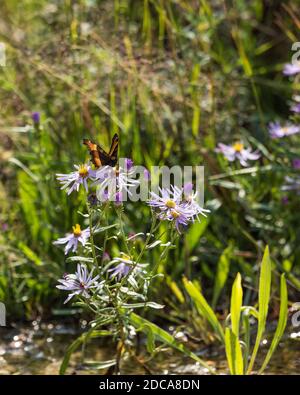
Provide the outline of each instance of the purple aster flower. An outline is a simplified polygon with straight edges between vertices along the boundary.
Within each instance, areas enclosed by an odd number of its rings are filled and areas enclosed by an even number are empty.
[[[242,166],[246,167],[249,165],[248,162],[250,160],[256,160],[260,158],[260,153],[259,155],[258,151],[252,152],[251,148],[245,148],[243,144],[241,142],[237,142],[232,145],[226,145],[222,143],[218,143],[218,146],[215,151],[221,153],[231,162],[238,160]]]
[[[130,164],[129,167],[125,163],[125,168],[119,167],[119,168],[108,166],[104,166],[98,169],[95,174],[95,180],[94,184],[99,186],[98,194],[102,195],[103,191],[108,191],[108,198],[114,199],[115,195],[119,190],[119,192],[126,191],[130,195],[132,195],[130,188],[139,185],[139,180],[134,179],[134,169]],[[130,159],[127,159],[127,164],[129,164]]]
[[[78,247],[78,242],[80,242],[84,247],[86,243],[90,236],[90,229],[88,228],[81,230],[80,226],[81,225],[77,224],[73,227],[73,232],[68,234],[67,233],[65,237],[59,239],[52,244],[57,245],[66,244],[65,249],[65,254],[66,256],[71,249],[72,249],[72,253],[76,251]]]
[[[56,174],[57,178],[62,185],[61,189],[66,189],[66,190],[69,196],[75,189],[78,193],[81,183],[83,185],[86,191],[88,191],[88,187],[87,180],[89,179],[94,180],[95,174],[95,170],[92,170],[90,166],[85,164],[79,166],[78,165],[74,165],[76,171],[66,174]]]
[[[283,70],[283,74],[288,76],[292,76],[297,74],[300,73],[300,62],[295,62],[297,63],[290,63],[285,65]]]
[[[111,273],[110,278],[116,278],[119,282],[123,277],[128,276],[128,282],[135,288],[139,287],[135,279],[136,276],[140,276],[146,273],[144,269],[148,264],[138,264],[132,260],[125,254],[121,252],[122,257],[117,257],[112,260],[109,265],[110,266],[115,264],[115,266],[106,271]]]
[[[40,113],[38,112],[33,112],[31,115],[32,121],[33,119],[34,124],[39,124],[40,122]]]
[[[171,189],[159,189],[161,195],[151,192],[151,198],[148,202],[149,205],[157,211],[158,218],[161,220],[168,220],[174,222],[177,230],[179,231],[181,225],[185,226],[196,217],[200,214],[205,215],[204,212],[208,211],[201,208],[194,199],[195,195],[190,194],[188,200],[184,194],[184,189],[180,189],[177,187],[171,187]]]
[[[299,194],[300,194],[300,177],[292,177],[286,176],[285,179],[286,184],[283,185],[281,189],[284,191],[289,191],[289,190],[298,192],[296,193]]]
[[[115,278],[119,281],[123,278],[121,277],[127,276],[131,268],[132,267],[124,262],[121,262],[116,266],[106,271],[111,272],[111,278]]]
[[[282,125],[278,122],[274,122],[269,124],[269,132],[271,137],[274,138],[281,138],[283,137],[292,135],[300,132],[300,127],[296,125],[289,123],[288,123],[284,126],[280,126]]]
[[[300,170],[300,158],[295,158],[294,160],[293,158],[292,164],[293,168],[298,170],[299,168]]]
[[[172,190],[164,188],[163,189],[159,188],[160,195],[157,194],[153,192],[150,192],[152,199],[149,200],[148,203],[151,207],[159,209],[162,212],[167,212],[172,209],[176,208],[180,203],[182,200],[182,191],[176,188],[172,187]]]
[[[65,301],[64,304],[68,302],[72,297],[76,295],[80,295],[86,298],[90,298],[91,296],[89,290],[99,287],[100,284],[97,282],[99,275],[92,277],[94,269],[89,273],[85,265],[81,264],[77,264],[77,271],[73,274],[65,274],[63,278],[58,280],[60,284],[56,286],[59,289],[71,292]]]

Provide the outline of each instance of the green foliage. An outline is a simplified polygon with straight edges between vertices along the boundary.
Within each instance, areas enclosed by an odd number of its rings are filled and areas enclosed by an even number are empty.
[[[241,275],[238,273],[232,287],[230,313],[226,320],[227,325],[224,330],[213,311],[206,301],[204,297],[192,283],[184,279],[184,285],[192,300],[195,304],[200,315],[210,323],[215,333],[224,344],[230,373],[234,375],[252,374],[254,364],[261,342],[265,330],[270,297],[271,281],[271,263],[268,245],[265,250],[261,265],[258,296],[258,311],[249,306],[243,306],[243,291],[241,283]],[[281,275],[280,298],[280,311],[278,323],[270,348],[260,369],[259,374],[263,372],[277,347],[286,327],[288,311],[287,306],[288,301],[287,288],[284,274]],[[256,338],[252,353],[250,353],[250,327],[248,318],[249,314],[253,315],[257,320],[257,329]],[[240,327],[242,326],[245,339],[243,344],[240,339]],[[231,325],[227,326],[230,318]],[[244,319],[241,321],[242,314]],[[250,363],[247,362],[250,357]]]

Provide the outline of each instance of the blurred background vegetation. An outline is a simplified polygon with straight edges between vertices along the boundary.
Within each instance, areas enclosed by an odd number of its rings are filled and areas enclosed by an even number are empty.
[[[37,316],[49,317],[59,313],[63,298],[55,288],[57,280],[66,269],[64,253],[51,243],[83,220],[78,211],[85,211],[81,193],[68,197],[59,188],[55,173],[71,172],[73,165],[89,159],[86,150],[81,143],[82,137],[90,137],[107,147],[114,132],[120,135],[120,156],[133,158],[137,165],[204,165],[206,184],[205,195],[206,207],[212,211],[207,220],[193,226],[180,238],[179,246],[160,269],[165,273],[168,286],[154,290],[170,311],[168,318],[176,322],[193,321],[193,310],[183,290],[182,274],[196,281],[206,296],[221,313],[227,304],[232,281],[238,271],[243,274],[245,290],[245,305],[257,300],[257,276],[264,246],[269,243],[274,270],[273,295],[278,295],[279,273],[286,272],[288,281],[290,300],[297,300],[297,292],[300,288],[300,259],[299,196],[289,193],[288,203],[282,201],[284,194],[280,189],[285,175],[291,172],[291,160],[300,156],[300,148],[296,136],[284,141],[270,141],[267,128],[268,122],[288,118],[290,100],[294,88],[290,80],[282,75],[283,64],[291,61],[291,44],[299,40],[300,14],[297,1],[257,0],[71,0],[52,1],[35,0],[1,0],[0,40],[6,44],[7,65],[0,68],[0,197],[0,300],[6,303],[10,317],[31,319]],[[214,152],[217,142],[231,143],[240,138],[262,151],[262,158],[246,171],[235,164],[230,164]],[[126,205],[129,232],[148,231],[149,208],[141,204],[139,211],[130,203]],[[31,117],[33,110],[41,113],[41,128],[34,127]],[[275,314],[278,304],[275,296],[273,306]]]

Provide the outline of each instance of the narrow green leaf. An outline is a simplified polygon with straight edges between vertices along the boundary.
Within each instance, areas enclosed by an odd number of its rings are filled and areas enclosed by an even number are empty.
[[[231,301],[231,319],[232,331],[239,340],[239,333],[240,319],[242,303],[243,296],[243,292],[241,284],[241,277],[240,273],[238,273],[235,280],[232,288]]]
[[[231,375],[243,375],[244,371],[243,357],[242,355],[241,346],[237,337],[229,327],[228,326],[225,330],[225,347],[226,355]]]
[[[287,286],[285,278],[285,274],[281,274],[280,295],[280,309],[279,318],[276,330],[269,350],[264,361],[262,366],[259,371],[260,375],[263,372],[270,360],[274,352],[278,345],[283,334],[287,323],[288,311],[288,299]]]
[[[264,333],[268,311],[269,302],[270,298],[271,282],[271,262],[269,254],[269,250],[268,246],[266,246],[261,266],[259,285],[259,303],[258,301],[259,309],[258,326],[256,339],[254,347],[250,361],[247,373],[248,374],[251,372],[254,364],[259,347],[263,333]]]
[[[183,278],[184,287],[188,293],[195,304],[197,309],[198,313],[208,321],[222,342],[224,342],[224,333],[222,327],[217,318],[214,312],[202,294],[195,286],[193,283],[185,278]]]
[[[227,280],[230,266],[230,259],[232,252],[232,246],[230,245],[224,250],[219,259],[217,266],[217,271],[215,279],[214,286],[212,302],[213,309],[216,305],[221,292]]]
[[[233,352],[232,339],[231,333],[232,333],[229,327],[228,327],[226,328],[225,329],[225,348],[227,360],[230,372],[233,376],[235,373],[235,368]]]

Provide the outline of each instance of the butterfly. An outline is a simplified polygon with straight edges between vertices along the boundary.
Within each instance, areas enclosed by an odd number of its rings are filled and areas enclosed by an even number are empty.
[[[92,161],[96,168],[107,165],[113,167],[117,164],[118,158],[118,148],[119,138],[118,134],[115,134],[112,139],[111,146],[108,153],[104,151],[104,149],[95,143],[88,139],[83,139],[83,144],[87,146],[91,156]]]

